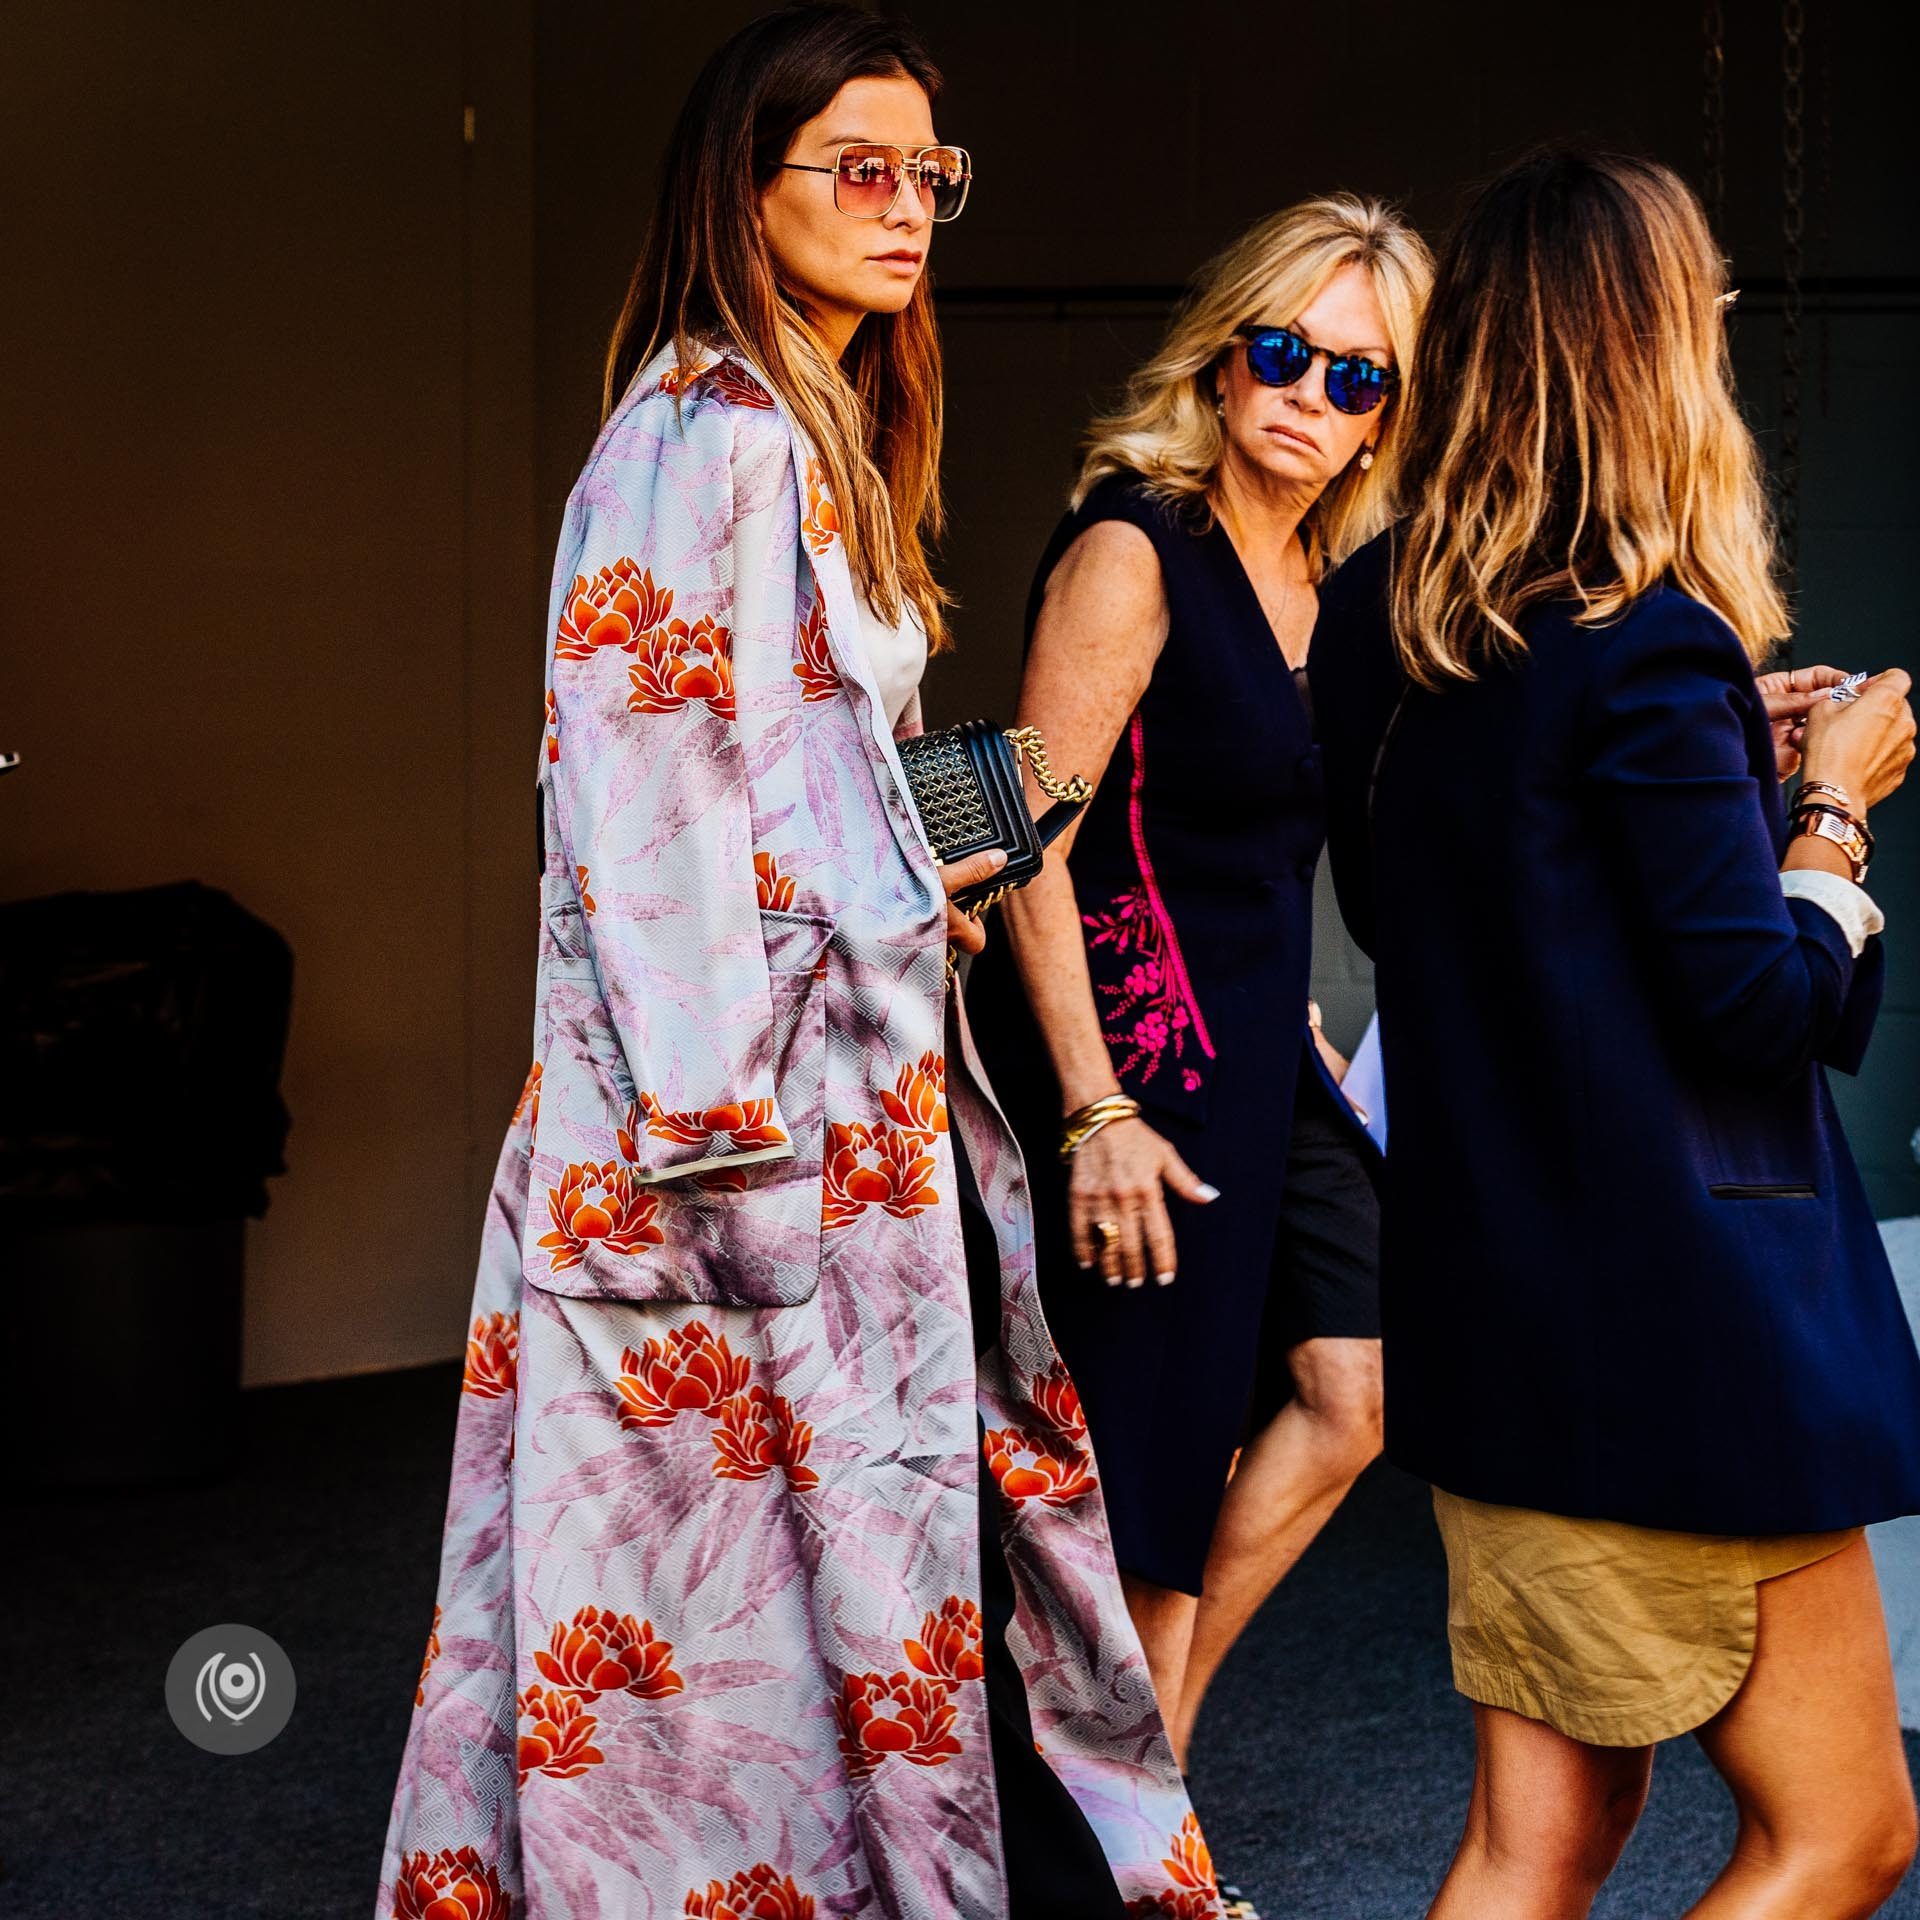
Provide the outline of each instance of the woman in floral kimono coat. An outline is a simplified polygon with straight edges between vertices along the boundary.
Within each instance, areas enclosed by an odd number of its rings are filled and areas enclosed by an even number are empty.
[[[931,227],[964,200],[966,155],[932,145],[933,66],[899,25],[846,7],[807,7],[762,19],[715,56],[679,121],[655,220],[609,360],[610,414],[567,507],[550,612],[536,1059],[499,1160],[476,1291],[435,1612],[381,1867],[379,1920],[784,1920],[1216,1915],[1220,1905],[1123,1600],[1079,1404],[1040,1316],[1020,1155],[980,1074],[949,967],[947,890],[980,875],[937,865],[913,814],[862,621],[945,630],[918,534],[937,528],[938,350],[920,266]],[[971,1196],[978,1257],[972,1298],[961,1211]]]

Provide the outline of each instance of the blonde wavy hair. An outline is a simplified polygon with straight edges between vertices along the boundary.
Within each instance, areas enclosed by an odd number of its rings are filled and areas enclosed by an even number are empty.
[[[1788,612],[1773,576],[1773,540],[1758,454],[1735,400],[1724,317],[1725,267],[1696,197],[1670,169],[1645,159],[1548,149],[1519,161],[1481,190],[1445,246],[1413,361],[1415,379],[1401,434],[1401,487],[1410,512],[1396,543],[1393,608],[1397,647],[1409,677],[1428,688],[1475,677],[1476,663],[1524,649],[1518,619],[1545,600],[1577,600],[1581,625],[1603,626],[1663,579],[1722,614],[1756,662],[1788,631]]]
[[[1422,238],[1382,201],[1342,193],[1303,201],[1265,218],[1202,266],[1172,320],[1160,349],[1134,373],[1118,406],[1094,419],[1083,442],[1082,463],[1069,503],[1077,508],[1097,481],[1119,471],[1138,475],[1152,494],[1210,524],[1226,432],[1214,406],[1213,371],[1251,321],[1290,322],[1343,266],[1356,263],[1368,271],[1385,320],[1393,362],[1403,372],[1400,393],[1384,402],[1373,467],[1364,471],[1354,462],[1330,482],[1303,521],[1310,565],[1316,579],[1384,528],[1392,516],[1399,440],[1415,334],[1432,276],[1431,255]]]

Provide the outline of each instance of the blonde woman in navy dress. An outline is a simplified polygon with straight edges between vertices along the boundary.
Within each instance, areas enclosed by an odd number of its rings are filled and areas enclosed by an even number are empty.
[[[1337,1085],[1346,1063],[1321,1039],[1309,999],[1313,880],[1324,835],[1319,769],[1303,675],[1321,574],[1387,523],[1398,384],[1431,273],[1424,244],[1381,205],[1344,196],[1306,202],[1268,218],[1203,268],[1161,351],[1136,374],[1121,411],[1096,423],[1069,511],[1042,557],[1030,606],[1020,721],[1041,726],[1055,762],[1099,779],[1095,798],[1032,886],[1004,902],[1007,941],[991,941],[967,984],[977,1035],[1030,1167],[1044,1310],[1083,1399],[1130,1605],[1183,1768],[1203,1690],[1238,1633],[1378,1450],[1380,1401],[1371,1141]],[[1079,1113],[1078,1145],[1061,1167],[1063,1120]]]

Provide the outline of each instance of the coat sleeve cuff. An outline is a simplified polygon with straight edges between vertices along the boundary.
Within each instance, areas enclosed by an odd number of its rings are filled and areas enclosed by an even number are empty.
[[[1884,914],[1863,888],[1840,875],[1815,868],[1796,868],[1781,873],[1781,885],[1784,896],[1802,898],[1819,906],[1835,920],[1845,934],[1853,957],[1859,958],[1869,937],[1884,930]]]

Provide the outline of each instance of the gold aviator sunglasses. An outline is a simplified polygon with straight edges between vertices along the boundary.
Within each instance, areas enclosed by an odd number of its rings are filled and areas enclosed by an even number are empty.
[[[832,167],[783,161],[782,168],[833,175],[835,208],[852,218],[884,219],[893,209],[909,176],[914,180],[926,215],[935,222],[956,219],[965,203],[971,179],[971,161],[965,149],[948,145],[933,145],[909,152],[887,143],[852,143],[841,146]]]

